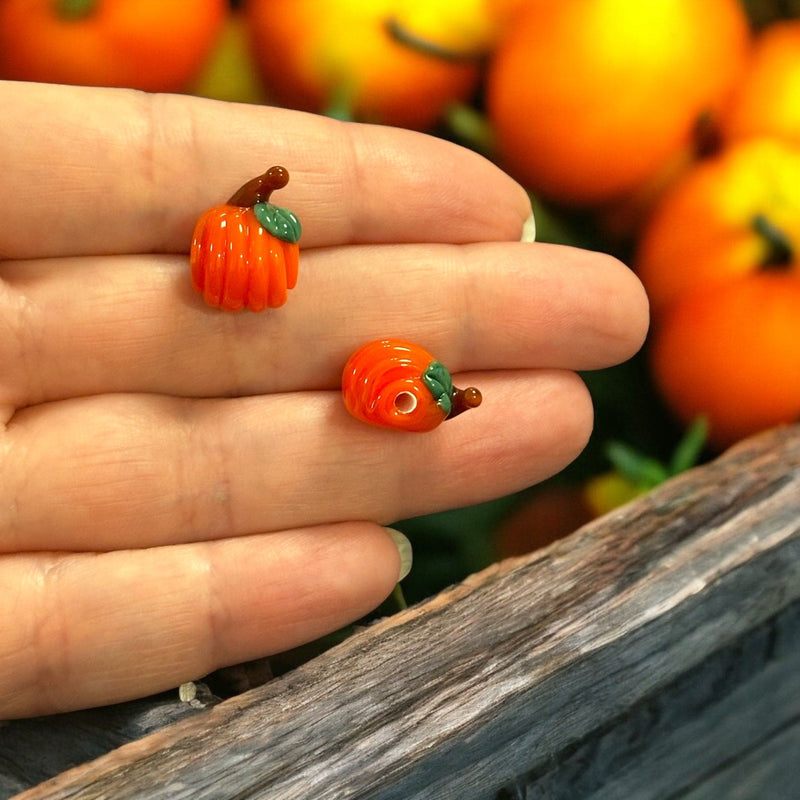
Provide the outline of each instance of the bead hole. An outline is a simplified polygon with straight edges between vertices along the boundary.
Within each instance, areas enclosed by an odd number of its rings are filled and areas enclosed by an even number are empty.
[[[397,411],[402,414],[408,414],[413,412],[417,406],[417,398],[412,392],[404,391],[395,396],[394,405]]]

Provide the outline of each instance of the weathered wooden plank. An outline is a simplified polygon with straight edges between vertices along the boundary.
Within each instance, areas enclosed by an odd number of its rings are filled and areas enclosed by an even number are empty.
[[[161,695],[103,708],[92,709],[39,718],[0,722],[0,800],[5,800],[34,785],[66,770],[100,756],[130,741],[141,738],[167,725],[199,712],[214,700],[210,696],[198,698],[193,703],[181,702],[177,691]]]
[[[558,796],[536,793],[581,747],[590,747],[650,704],[667,710],[678,686],[689,693],[707,691],[710,665],[741,648],[755,672],[734,673],[719,684],[722,696],[751,696],[746,688],[773,686],[783,700],[799,688],[793,653],[775,631],[792,630],[800,593],[800,429],[791,427],[746,443],[712,464],[686,474],[542,552],[495,566],[432,600],[370,628],[289,675],[123,747],[20,795],[20,800],[67,798],[290,798],[394,800]],[[618,758],[618,768],[595,788],[635,785],[635,763],[611,736],[595,758]],[[705,779],[745,745],[738,738],[730,747],[696,748],[694,774]],[[664,763],[659,741],[697,723],[691,713],[654,738],[646,754],[652,763]],[[704,738],[727,736],[736,706],[720,702],[715,711],[727,724],[704,731]],[[754,746],[769,739],[769,730],[742,737]],[[771,652],[762,641],[781,642]],[[753,719],[768,716],[760,706]]]
[[[789,727],[779,731],[772,737],[738,758],[732,760],[726,767],[698,785],[690,792],[682,796],[682,800],[706,800],[718,798],[726,800],[784,800],[800,797],[800,771],[797,767],[797,760],[800,753],[800,719]]]
[[[141,738],[159,729],[198,712],[221,700],[213,691],[226,697],[244,692],[249,687],[262,684],[271,677],[268,659],[260,659],[218,670],[201,683],[197,682],[154,696],[104,707],[35,718],[0,722],[0,800],[8,800],[17,794],[66,770],[98,757],[124,744]],[[192,690],[192,697],[182,697],[184,688]]]
[[[786,768],[800,752],[781,751],[776,744],[785,741],[785,730],[800,722],[800,695],[796,677],[800,672],[800,602],[796,602],[776,617],[710,657],[662,691],[649,696],[599,730],[593,732],[569,752],[560,753],[557,761],[534,773],[522,776],[506,787],[500,797],[599,800],[661,800],[683,796],[688,790],[699,797],[729,800],[729,793],[713,791],[703,794],[701,786],[731,785],[733,768],[746,758],[749,764],[755,752],[771,753],[781,771],[790,773],[777,784],[773,779],[774,772],[736,770],[739,797],[754,800],[800,797],[800,771]],[[778,784],[785,794],[773,794]],[[792,785],[797,791],[785,792]]]

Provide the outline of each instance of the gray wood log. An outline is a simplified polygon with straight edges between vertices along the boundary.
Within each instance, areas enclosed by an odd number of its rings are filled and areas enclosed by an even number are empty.
[[[289,674],[126,745],[22,793],[18,800],[171,798],[365,800],[576,798],[602,799],[727,798],[772,800],[800,797],[800,774],[796,769],[800,731],[800,427],[777,430],[740,445],[715,462],[685,474],[540,552],[496,565],[423,604],[378,623]]]
[[[93,709],[40,718],[0,722],[0,797],[4,800],[63,771],[98,757],[130,741],[141,738],[176,721],[199,712],[213,702],[215,698],[209,697],[191,703],[181,702],[177,691],[104,708]]]

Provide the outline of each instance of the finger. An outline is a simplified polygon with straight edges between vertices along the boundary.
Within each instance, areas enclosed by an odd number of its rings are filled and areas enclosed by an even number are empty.
[[[348,416],[338,392],[305,393],[222,400],[181,400],[156,396],[128,395],[91,397],[28,408],[15,415],[4,434],[1,468],[4,479],[0,493],[0,551],[13,552],[36,550],[99,550],[150,546],[218,538],[364,518],[383,523],[510,494],[559,471],[584,448],[592,425],[591,403],[583,383],[572,373],[545,370],[528,373],[485,373],[460,376],[455,385],[476,385],[483,391],[484,404],[424,435],[371,427]]]
[[[0,557],[0,719],[45,714],[112,703],[172,688],[221,667],[280,652],[338,629],[370,612],[390,593],[398,577],[400,565],[398,551],[387,533],[368,523],[353,523],[207,543],[100,554],[25,554]]]
[[[187,96],[151,95],[123,90],[0,82],[0,104],[7,118],[25,120],[25,125],[5,125],[0,132],[0,220],[0,259],[100,253],[188,252],[193,226],[204,209],[223,203],[240,185],[275,163],[288,167],[292,181],[274,200],[292,209],[304,223],[303,247],[353,242],[518,240],[531,207],[523,190],[488,161],[467,150],[429,136],[387,127],[356,125],[283,109],[221,103]]]
[[[190,287],[186,264],[171,257],[134,257],[60,261],[54,266],[31,261],[5,265],[6,295],[0,306],[6,309],[8,333],[0,338],[0,360],[8,366],[0,381],[6,402],[15,407],[73,396],[111,392],[148,392],[201,397],[264,393],[337,387],[344,361],[359,345],[390,334],[421,343],[452,370],[547,367],[581,370],[605,367],[630,357],[640,346],[647,328],[647,302],[640,283],[629,269],[610,257],[558,246],[500,243],[463,246],[385,246],[326,249],[304,254],[300,283],[284,308],[261,314],[230,314],[208,309]]]

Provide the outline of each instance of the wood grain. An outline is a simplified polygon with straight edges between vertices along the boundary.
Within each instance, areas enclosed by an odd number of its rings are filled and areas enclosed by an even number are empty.
[[[286,676],[171,725],[20,794],[19,800],[114,798],[291,798],[388,800],[498,798],[627,798],[702,797],[703,788],[743,787],[737,765],[766,754],[793,772],[800,712],[800,427],[790,427],[750,440],[709,465],[691,471],[544,550],[494,566],[424,604],[376,624]],[[770,798],[756,785],[753,793],[721,796]]]

